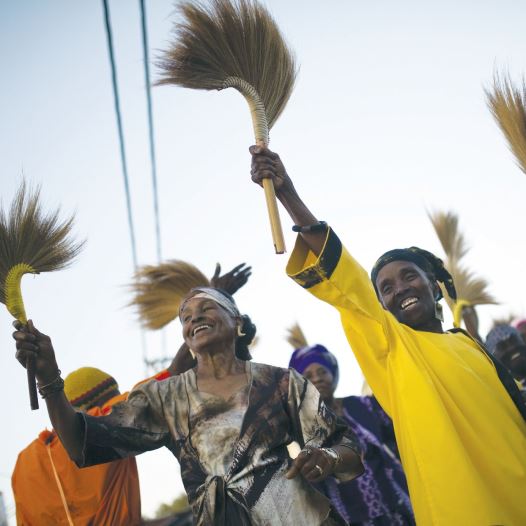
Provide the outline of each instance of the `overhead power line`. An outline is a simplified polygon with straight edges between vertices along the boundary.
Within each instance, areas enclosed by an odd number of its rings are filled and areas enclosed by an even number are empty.
[[[107,0],[103,0],[104,15],[109,57],[110,61],[115,111],[117,123],[122,171],[123,174],[126,200],[128,221],[134,269],[136,269],[138,264],[136,242],[132,213],[131,199],[125,149],[118,87],[117,82],[116,66],[114,55],[113,41],[109,9]]]
[[[151,165],[151,172],[153,191],[156,238],[157,259],[159,263],[162,257],[160,219],[159,214],[159,207],[156,160],[153,125],[153,118],[150,75],[149,62],[147,22],[146,19],[145,0],[139,0],[140,5],[142,36],[145,84],[147,103],[149,138],[150,155]]]
[[[128,175],[121,112],[114,53],[113,40],[108,2],[107,0],[103,0],[104,17],[111,70],[111,75],[114,99],[114,103],[118,132],[120,153],[126,200],[128,225],[129,229],[134,271],[138,266],[136,239],[132,211],[130,188]],[[147,362],[147,348],[145,335],[143,330],[141,330],[141,344],[143,363]]]

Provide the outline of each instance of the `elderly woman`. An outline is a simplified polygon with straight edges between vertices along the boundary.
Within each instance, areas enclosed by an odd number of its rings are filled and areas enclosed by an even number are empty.
[[[407,526],[415,524],[404,473],[397,456],[398,452],[391,421],[373,396],[348,396],[344,398],[335,398],[334,394],[339,378],[339,367],[335,356],[321,344],[295,349],[288,365],[307,378],[318,390],[324,403],[346,422],[358,438],[365,453],[364,460],[365,471],[362,476],[355,480],[337,483],[331,476],[317,485],[329,498],[340,514],[353,526]]]
[[[455,290],[451,278],[440,260],[428,252],[414,247],[389,251],[379,258],[369,279],[367,273],[347,251],[333,230],[314,216],[299,197],[278,155],[265,148],[252,146],[252,179],[260,185],[265,177],[273,180],[277,195],[295,223],[294,230],[300,233],[286,271],[301,286],[338,310],[349,343],[375,396],[392,419],[417,524],[438,526],[465,525],[513,525],[526,524],[525,490],[526,486],[526,409],[517,386],[507,371],[467,334],[460,331],[444,332],[440,316],[441,282],[454,300]]]
[[[158,382],[147,382],[132,391],[127,401],[115,407],[110,415],[98,418],[76,413],[65,397],[63,387],[50,339],[38,331],[31,322],[25,328],[18,324],[14,336],[17,346],[17,357],[22,364],[26,363],[28,352],[36,355],[37,376],[41,395],[45,398],[52,423],[68,453],[79,466],[98,464],[165,446],[180,460],[182,477],[197,525],[315,525],[338,524],[341,520],[326,498],[310,485],[334,474],[342,480],[349,480],[361,473],[363,469],[355,437],[320,400],[318,391],[297,372],[242,360],[238,356],[247,356],[245,332],[251,325],[249,318],[241,316],[231,296],[217,289],[201,288],[192,291],[182,303],[180,311],[184,340],[197,358],[197,365],[183,374]],[[303,449],[291,466],[286,446],[295,439]]]

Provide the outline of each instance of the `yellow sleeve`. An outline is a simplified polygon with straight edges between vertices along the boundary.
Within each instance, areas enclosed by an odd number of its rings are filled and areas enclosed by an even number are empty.
[[[384,310],[377,297],[368,274],[345,249],[334,232],[329,230],[321,253],[318,258],[308,247],[303,238],[299,235],[287,266],[287,274],[310,293],[338,309],[347,338],[363,372],[373,391],[384,407],[388,400],[387,385],[387,359],[390,348],[389,338],[390,314]]]

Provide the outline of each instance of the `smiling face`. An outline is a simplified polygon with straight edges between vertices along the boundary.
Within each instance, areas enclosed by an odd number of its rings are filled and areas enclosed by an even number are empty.
[[[323,401],[332,400],[335,388],[334,383],[334,378],[330,370],[323,365],[316,363],[312,363],[304,369],[303,376],[309,380],[318,390]]]
[[[236,334],[236,328],[237,320],[229,314],[226,310],[213,300],[208,298],[190,298],[184,302],[183,306],[180,313],[180,317],[183,327],[183,335],[185,342],[195,353],[206,352],[213,352],[214,349],[223,350],[230,346],[234,349]]]
[[[403,261],[393,261],[381,268],[376,279],[376,285],[380,299],[384,307],[393,314],[398,321],[409,326],[414,329],[435,332],[442,332],[442,326],[435,314],[435,298],[439,291],[438,285],[430,280],[425,272],[413,262]]]
[[[501,341],[495,346],[494,355],[502,362],[505,367],[509,369],[513,376],[518,379],[522,379],[526,378],[526,346],[522,338],[517,335],[513,334],[508,338]]]

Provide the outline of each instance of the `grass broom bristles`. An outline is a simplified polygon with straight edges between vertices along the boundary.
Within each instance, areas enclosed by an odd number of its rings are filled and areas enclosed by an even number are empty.
[[[296,75],[295,61],[276,24],[266,9],[257,2],[250,0],[211,0],[208,6],[200,2],[184,2],[178,7],[181,18],[175,25],[173,42],[158,63],[162,75],[157,84],[172,84],[192,89],[219,90],[226,88],[233,79],[239,79],[253,88],[264,108],[265,117],[270,130],[282,112],[292,92]],[[232,86],[242,91],[242,87]]]
[[[181,302],[193,287],[210,286],[210,281],[203,273],[192,264],[179,260],[170,260],[158,265],[144,266],[139,268],[134,275],[134,279],[130,287],[133,297],[129,305],[137,308],[140,322],[146,328],[154,330],[160,329],[173,320],[178,316]]]
[[[493,304],[498,303],[495,299],[488,291],[488,282],[484,279],[478,277],[463,265],[462,260],[469,250],[463,234],[460,232],[458,224],[458,215],[452,212],[435,212],[428,214],[446,256],[445,265],[452,276],[457,292],[458,301],[463,300],[472,305]],[[448,295],[444,294],[445,300],[453,311],[454,303]]]
[[[157,84],[172,84],[193,89],[220,90],[230,87],[237,89],[246,99],[250,109],[256,144],[267,147],[269,140],[269,131],[282,112],[292,92],[297,71],[294,59],[277,26],[267,10],[255,0],[212,0],[207,4],[196,1],[184,1],[178,9],[182,19],[175,25],[173,42],[158,63],[162,75]],[[275,250],[279,254],[285,252],[285,244],[273,184],[270,179],[264,179],[263,184]]]
[[[45,215],[39,202],[40,192],[39,188],[32,192],[27,191],[26,184],[22,181],[8,213],[0,208],[0,302],[4,303],[13,316],[24,323],[27,321],[20,290],[21,277],[26,273],[38,274],[62,269],[70,265],[83,247],[84,242],[75,242],[70,236],[74,220],[73,216],[63,222],[59,220],[59,210]]]
[[[27,192],[26,185],[23,181],[7,213],[0,207],[0,302],[4,303],[11,314],[22,323],[27,324],[27,317],[21,291],[21,282],[23,275],[29,273],[35,274],[63,269],[69,265],[81,250],[84,242],[78,243],[69,238],[74,220],[73,216],[63,222],[59,222],[59,210],[44,215],[39,201],[40,193],[39,188],[32,192]],[[36,387],[34,358],[30,355],[26,362],[27,376],[31,410],[39,407]]]
[[[526,85],[523,78],[521,87],[515,87],[507,74],[500,75],[495,72],[492,90],[487,88],[486,93],[487,103],[502,132],[507,140],[509,147],[516,159],[518,166],[526,174]]]
[[[287,336],[286,338],[288,343],[295,349],[302,348],[308,346],[306,338],[301,328],[297,322],[287,330]]]

